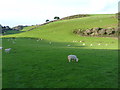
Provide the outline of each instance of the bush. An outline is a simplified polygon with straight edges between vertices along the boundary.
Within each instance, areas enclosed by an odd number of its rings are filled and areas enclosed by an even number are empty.
[[[118,31],[118,28],[113,28],[109,27],[105,29],[106,28],[101,28],[97,27],[95,28],[84,30],[82,30],[78,29],[77,31],[77,29],[73,31],[73,33],[78,34],[84,36],[118,36],[119,33],[120,35],[120,31]]]

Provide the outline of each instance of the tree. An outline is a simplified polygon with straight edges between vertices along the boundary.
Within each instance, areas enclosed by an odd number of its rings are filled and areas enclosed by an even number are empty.
[[[59,20],[57,19],[61,19],[57,16],[55,16],[54,19]]]
[[[0,23],[0,35],[2,32],[2,25]]]
[[[46,21],[47,22],[49,22],[48,18]]]

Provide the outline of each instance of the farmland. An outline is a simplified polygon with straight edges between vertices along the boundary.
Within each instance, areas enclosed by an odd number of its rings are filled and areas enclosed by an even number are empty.
[[[101,28],[112,27],[117,27],[118,22],[116,18],[112,18],[115,14],[99,14],[97,15],[93,14],[87,17],[79,18],[78,18],[67,20],[62,20],[54,22],[41,26],[29,31],[29,29],[34,27],[36,26],[26,27],[19,33],[9,34],[2,36],[2,46],[5,48],[12,48],[10,52],[11,53],[5,53],[3,48],[2,57],[2,66],[3,64],[2,70],[3,88],[117,88],[118,86],[118,39],[114,37],[88,37],[77,35],[73,33],[73,30],[78,29],[85,29],[97,27],[103,27]],[[71,54],[72,54],[76,55],[79,59],[79,63],[73,62],[68,63],[67,56]]]

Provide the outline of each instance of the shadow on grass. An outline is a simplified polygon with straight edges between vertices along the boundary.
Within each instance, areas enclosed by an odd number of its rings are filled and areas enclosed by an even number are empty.
[[[99,49],[88,49],[84,48],[85,46],[80,47],[80,48],[73,43],[67,43],[52,42],[52,45],[49,44],[49,41],[45,40],[40,40],[39,42],[35,41],[39,39],[37,39],[31,38],[33,39],[20,38],[16,38],[14,39],[18,39],[14,45],[9,43],[5,38],[5,42],[3,38],[3,47],[7,47],[10,46],[14,49],[8,54],[4,52],[3,53],[2,55],[3,59],[3,71],[2,69],[3,76],[2,81],[3,79],[3,88],[117,88],[117,82],[118,76],[117,78],[118,70],[118,59],[117,50]],[[79,63],[73,62],[68,63],[67,58],[67,57],[70,53],[77,55],[78,59],[79,57]],[[69,44],[73,45],[73,48],[66,46]],[[14,53],[14,50],[16,50],[16,53]],[[74,47],[78,47],[79,48],[74,48]]]
[[[2,34],[3,35],[8,35],[21,33],[26,31],[19,31],[13,30],[9,30]]]

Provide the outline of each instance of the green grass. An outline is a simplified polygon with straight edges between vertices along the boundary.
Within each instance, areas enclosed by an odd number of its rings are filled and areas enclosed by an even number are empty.
[[[96,27],[109,27],[107,26],[116,27],[117,25],[117,19],[113,18],[110,17],[115,15],[92,15],[88,17],[66,20],[64,20],[55,22],[42,26],[41,26],[30,31],[28,31],[29,29],[34,27],[27,27],[22,30],[26,32],[24,32],[17,34],[7,35],[3,36],[2,46],[5,48],[12,48],[11,52],[6,54],[3,50],[2,56],[3,72],[3,88],[117,88],[118,86],[118,39],[114,38],[100,37],[84,37],[77,35],[73,34],[72,31],[79,28],[84,29]],[[70,54],[76,54],[79,59],[79,63],[73,62],[68,63],[67,56]],[[10,37],[16,37],[15,44],[12,43],[14,39],[10,39]],[[84,46],[78,41],[83,41],[86,45]],[[37,38],[41,38],[44,39],[37,42],[37,39]],[[94,44],[91,48],[90,44]],[[73,40],[77,41],[79,42],[73,42]],[[72,45],[70,47],[66,46],[68,45]],[[50,45],[49,42],[53,42]],[[108,46],[104,45],[108,43]],[[36,38],[36,39],[32,39],[32,38]],[[97,44],[101,43],[101,45]]]
[[[27,31],[31,29],[32,28],[34,28],[38,25],[36,25],[32,26],[25,27],[20,31]]]
[[[104,27],[104,28],[109,26],[112,27],[117,27],[117,23],[118,23],[117,19],[113,18],[110,18],[115,15],[90,15],[92,16],[81,18],[67,20],[63,20],[56,22],[55,22],[42,26],[30,31],[17,34],[13,35],[7,35],[3,37],[28,37],[43,38],[49,40],[55,41],[56,42],[60,41],[64,42],[73,40],[74,39],[79,40],[84,37],[74,35],[73,33],[74,29],[84,29],[96,27]],[[114,24],[116,25],[113,25]]]
[[[3,34],[3,35],[7,35],[12,34],[22,33],[23,31],[10,30],[9,30],[4,33]]]
[[[90,48],[86,46],[78,45],[77,43],[73,43],[71,47],[66,46],[72,43],[64,43],[52,42],[51,46],[48,42],[43,40],[38,42],[36,40],[32,39],[16,39],[16,44],[12,44],[12,40],[8,41],[7,39],[3,39],[3,46],[6,48],[10,47],[12,48],[11,52],[7,55],[4,51],[3,54],[3,80],[4,78],[3,84],[3,88],[22,88],[20,87],[29,88],[46,88],[44,87],[51,88],[116,88],[117,86],[117,63],[118,58],[117,54],[117,50],[101,49],[90,49]],[[79,59],[79,63],[72,62],[68,63],[67,59],[67,55],[70,55],[68,54],[73,54],[77,55]],[[98,47],[107,47],[105,46],[95,46]]]

